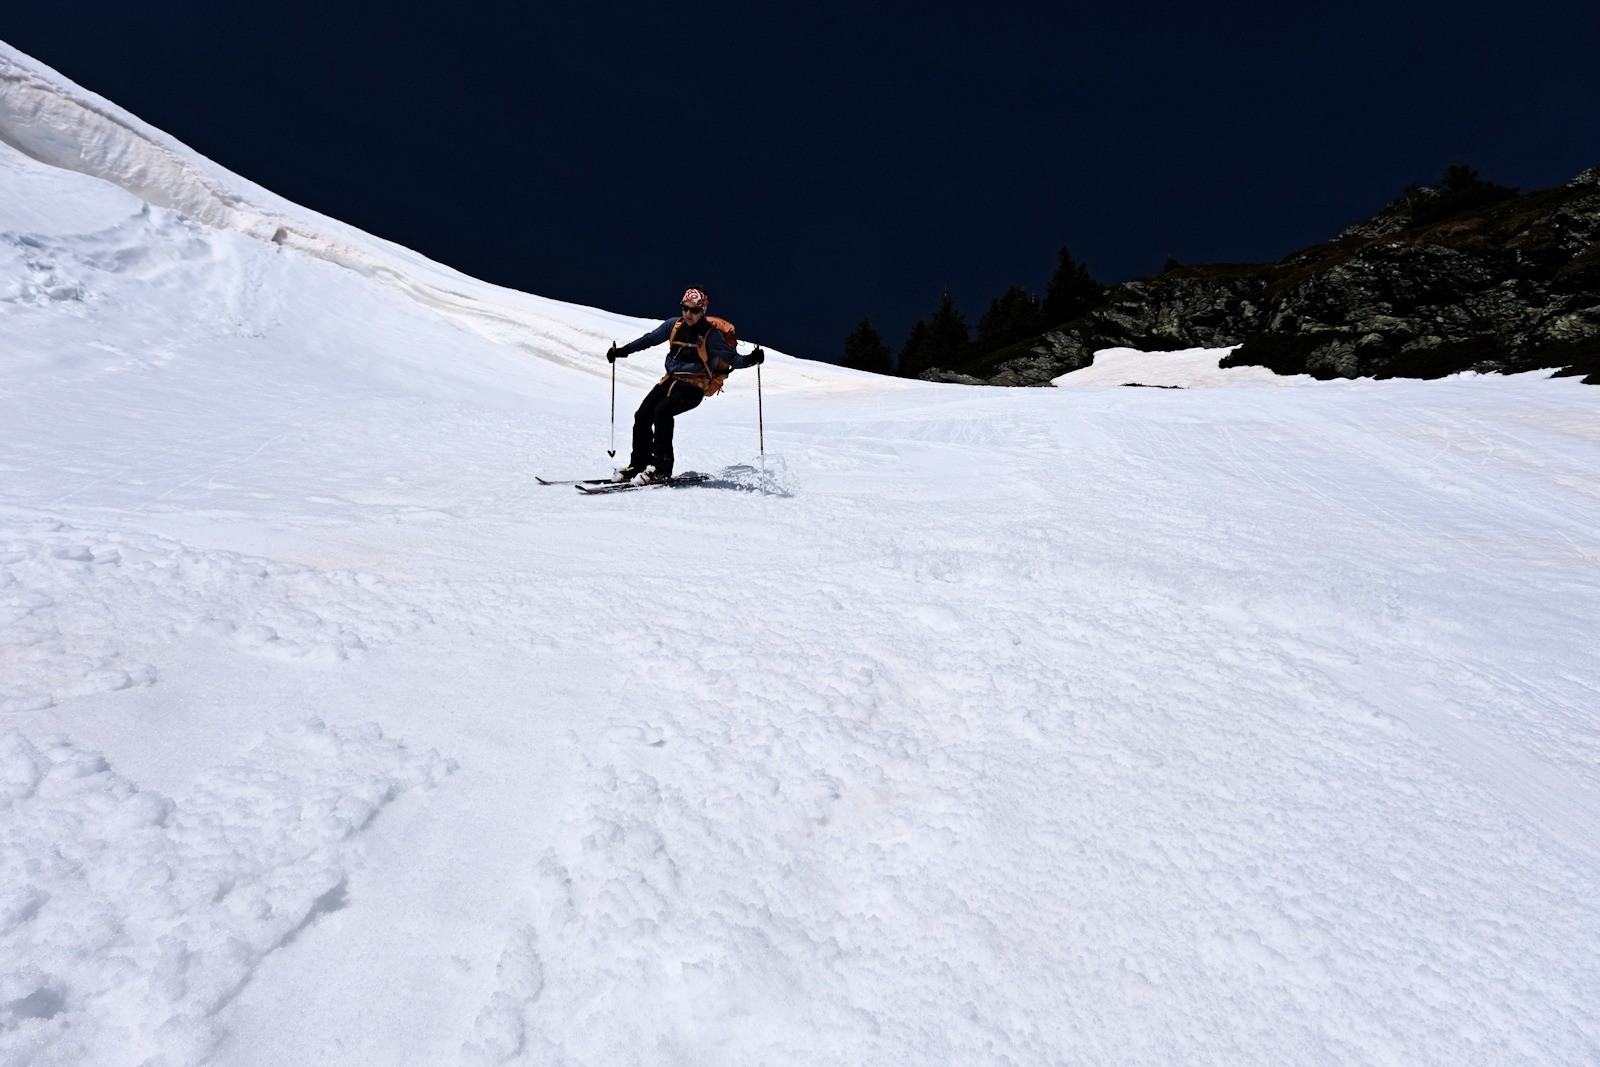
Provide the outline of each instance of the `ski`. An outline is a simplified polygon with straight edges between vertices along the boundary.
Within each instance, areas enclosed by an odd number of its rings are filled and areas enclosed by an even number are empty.
[[[619,492],[660,487],[680,487],[710,481],[710,475],[698,472],[686,472],[681,475],[643,485],[636,485],[629,482],[611,482],[602,484],[582,483],[574,483],[578,490],[587,495],[601,495]]]
[[[535,475],[537,483],[548,486],[563,485],[579,485],[616,484],[615,476],[605,476],[596,478],[557,480],[549,480]]]

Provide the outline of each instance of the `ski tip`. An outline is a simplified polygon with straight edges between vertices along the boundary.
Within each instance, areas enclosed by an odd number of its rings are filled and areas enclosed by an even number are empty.
[[[539,484],[547,486],[568,485],[605,485],[614,483],[614,478],[606,477],[601,477],[578,479],[567,479],[553,480],[545,479],[539,476],[534,477]]]

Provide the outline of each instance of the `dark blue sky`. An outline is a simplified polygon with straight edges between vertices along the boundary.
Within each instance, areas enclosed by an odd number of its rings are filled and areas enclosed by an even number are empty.
[[[844,336],[866,315],[897,349],[915,319],[930,314],[947,286],[970,323],[1011,283],[1041,291],[1063,243],[1105,283],[1156,272],[1169,254],[1184,262],[1274,260],[1372,214],[1410,182],[1432,182],[1450,162],[1472,163],[1486,178],[1528,189],[1558,184],[1600,160],[1600,14],[1592,3],[1372,2],[1296,5],[1178,3],[953,5],[936,3],[367,5],[96,1],[84,4],[12,4],[0,24],[0,37],[263,186],[477,276],[550,297],[641,315],[669,315],[686,284],[701,284],[742,335],[804,356],[836,359]]]

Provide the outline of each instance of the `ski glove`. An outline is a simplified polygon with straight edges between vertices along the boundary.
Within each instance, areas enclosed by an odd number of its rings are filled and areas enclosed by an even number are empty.
[[[764,350],[758,346],[746,358],[746,366],[755,366],[764,363],[765,357]]]
[[[627,354],[619,349],[613,344],[608,352],[606,357],[609,362],[613,363],[620,358],[627,358]]]

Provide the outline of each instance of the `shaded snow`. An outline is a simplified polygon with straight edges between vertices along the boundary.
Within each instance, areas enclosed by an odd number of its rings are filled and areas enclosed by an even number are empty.
[[[598,474],[608,466],[606,342],[641,333],[646,322],[504,292],[281,202],[6,48],[0,51],[0,796],[0,1062],[49,1064],[682,1063],[1583,1063],[1600,1059],[1600,652],[1600,491],[1600,390],[1536,376],[1421,382],[1264,383],[1214,369],[1218,354],[1100,355],[1090,372],[1213,389],[989,390],[885,380],[774,354],[764,370],[766,456],[759,455],[752,373],[681,421],[679,465],[720,475],[713,486],[589,498],[531,477]],[[660,368],[653,354],[622,367],[618,403],[625,416]]]

